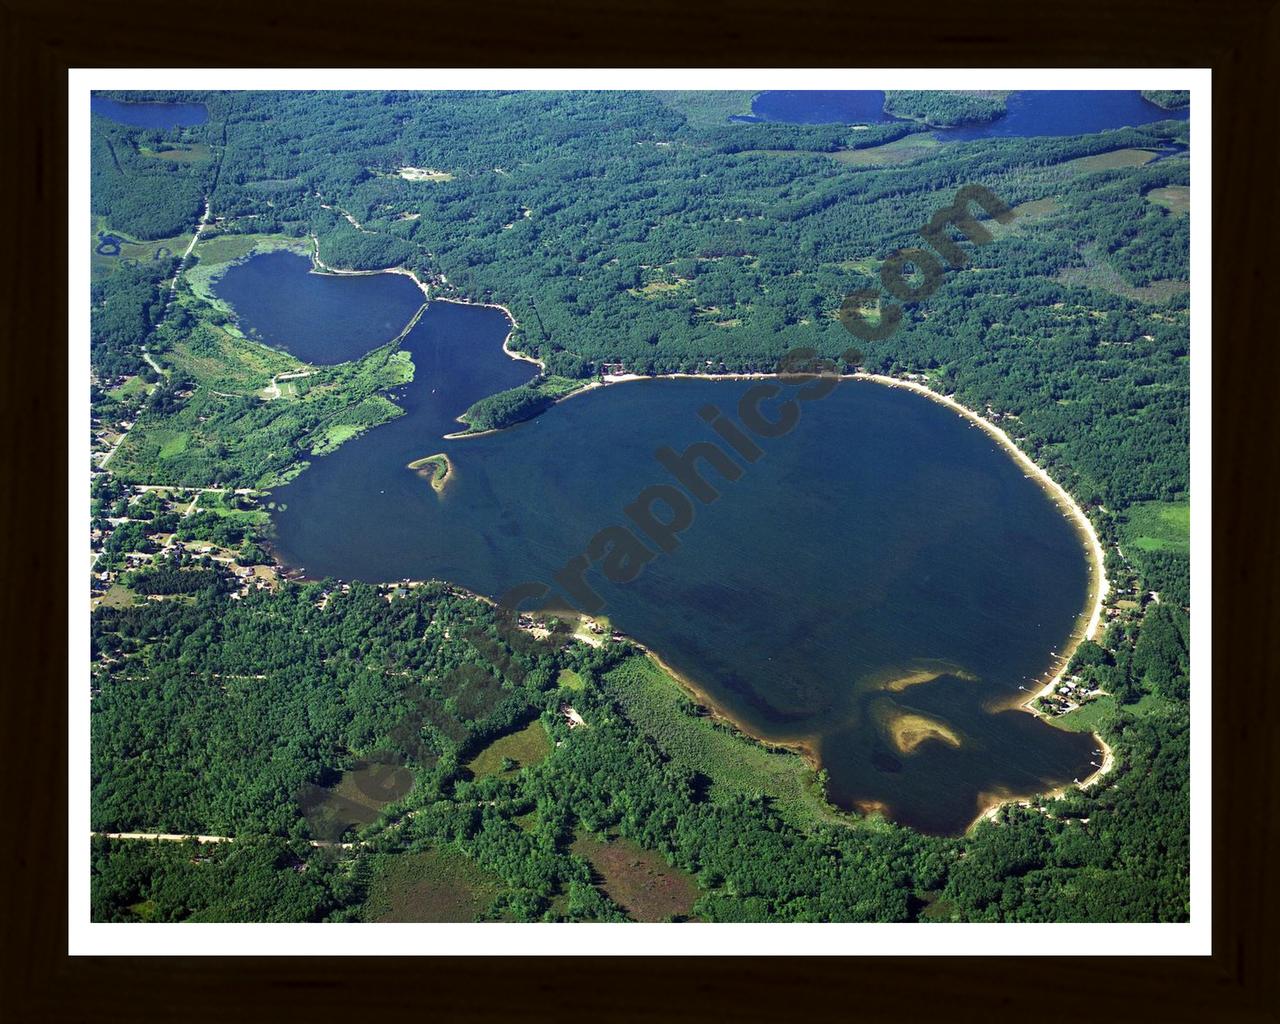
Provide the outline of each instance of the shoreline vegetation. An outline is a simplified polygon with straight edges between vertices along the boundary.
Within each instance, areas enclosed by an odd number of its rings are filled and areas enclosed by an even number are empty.
[[[401,872],[403,843],[437,843],[501,876],[504,892],[481,919],[614,920],[621,915],[596,875],[569,899],[561,883],[582,870],[557,837],[552,857],[529,858],[529,843],[563,820],[590,819],[623,851],[653,847],[697,874],[699,921],[867,918],[875,921],[1187,920],[1189,912],[1190,587],[1185,421],[1190,402],[1185,301],[1171,286],[1188,278],[1184,217],[1148,218],[1135,236],[1126,200],[1177,191],[1171,212],[1186,213],[1185,160],[1121,167],[1113,154],[1185,146],[1187,128],[1164,122],[1073,138],[1017,137],[974,147],[972,165],[927,151],[929,114],[891,126],[725,125],[733,114],[751,114],[759,92],[662,93],[665,111],[631,95],[507,98],[503,118],[490,119],[491,97],[459,94],[435,110],[421,96],[313,93],[208,94],[207,123],[159,144],[93,117],[93,548],[120,565],[91,583],[106,656],[96,657],[94,758],[109,768],[92,795],[121,816],[94,829],[165,828],[131,844],[94,835],[93,920],[365,920],[385,916],[386,888],[461,885],[448,871]],[[697,353],[768,368],[774,350],[808,343],[757,329],[807,324],[810,290],[829,304],[850,270],[874,277],[873,259],[809,266],[813,238],[893,239],[904,207],[925,207],[967,167],[988,170],[1037,201],[1034,267],[1023,248],[996,249],[973,290],[939,307],[1005,329],[1013,305],[1034,321],[1003,347],[981,328],[942,348],[928,328],[871,364],[897,386],[948,387],[924,366],[949,366],[978,411],[958,407],[983,429],[1014,411],[996,443],[1028,446],[1070,484],[1065,509],[1113,568],[1090,580],[1089,599],[1038,693],[993,694],[1063,730],[1095,738],[1091,774],[1026,798],[993,783],[972,797],[979,816],[945,843],[894,822],[891,801],[830,805],[821,734],[791,745],[757,738],[705,700],[695,684],[600,617],[543,609],[519,618],[519,629],[586,641],[555,653],[559,689],[543,720],[564,731],[568,698],[599,728],[531,776],[500,790],[538,807],[491,799],[445,758],[439,801],[394,808],[360,857],[302,852],[291,806],[263,791],[243,765],[272,745],[201,742],[227,720],[248,736],[281,707],[279,735],[314,733],[264,770],[279,785],[345,765],[361,734],[332,716],[305,718],[315,685],[374,705],[379,687],[345,686],[323,655],[377,650],[385,608],[359,584],[327,588],[318,604],[304,588],[261,586],[281,559],[265,497],[344,441],[399,414],[391,389],[412,380],[411,354],[394,342],[336,368],[312,367],[241,332],[197,280],[277,244],[311,258],[311,271],[337,276],[400,273],[431,300],[501,308],[510,322],[501,348],[511,358],[577,376],[599,368],[691,369],[689,374],[584,376],[553,402],[628,379],[766,380],[774,374],[704,374]],[[734,230],[762,244],[696,274],[672,260],[648,267],[651,249],[576,254],[581,301],[540,307],[536,333],[504,306],[441,294],[507,296],[523,315],[566,274],[544,255],[574,252],[605,215],[643,224],[652,197],[617,177],[579,179],[576,168],[601,159],[644,173],[671,158],[694,173],[651,178],[670,216],[658,256],[716,251]],[[182,528],[182,581],[209,579],[190,557],[269,593],[225,615],[227,657],[210,673],[204,602],[222,617],[233,596],[157,592],[162,573],[145,567],[161,518],[177,514]],[[457,627],[427,644],[445,667],[489,657],[463,631],[497,602],[447,581],[421,605]],[[962,668],[918,659],[854,682],[889,696]],[[796,158],[780,176],[769,157],[819,155],[858,166],[869,189],[823,191],[823,161]],[[1074,345],[1023,354],[1019,345],[1036,330],[1096,343],[1097,376],[1081,374]],[[715,215],[744,183],[774,230],[758,234]],[[1069,682],[1104,698],[1080,713],[1050,696],[1076,650]],[[169,494],[155,516],[149,497],[167,478],[227,494],[216,502]],[[186,831],[248,840],[239,854],[215,840],[198,857],[166,839]],[[637,267],[645,305],[591,301]],[[330,636],[300,659],[287,623],[306,617]],[[1058,303],[1019,306],[1016,284],[1031,276],[1056,292]],[[1150,115],[1189,107],[1187,91],[1144,91]],[[478,244],[477,213],[510,216],[498,245]],[[151,701],[157,683],[122,662],[139,655],[182,699]],[[411,628],[387,664],[394,673],[424,651]],[[1149,434],[1114,416],[1114,396],[1135,398]],[[156,757],[117,757],[141,723]],[[467,729],[495,730],[497,721],[445,710]],[[1026,374],[1047,387],[1001,399]],[[676,767],[638,761],[656,742]],[[1057,395],[1103,417],[1044,406]],[[367,907],[344,888],[372,877]],[[216,689],[263,703],[204,702]],[[1048,407],[1060,429],[1046,434],[1033,416]],[[218,770],[182,775],[192,753]],[[1099,244],[1076,274],[1081,236]],[[450,829],[480,814],[482,837]],[[392,584],[387,606],[415,623]],[[840,331],[814,320],[821,349]],[[413,462],[426,480],[439,469],[428,455]],[[564,134],[565,115],[598,130]],[[264,496],[240,508],[230,491]],[[313,579],[301,566],[275,579]],[[694,772],[690,799],[676,782]],[[237,659],[251,675],[224,675]]]
[[[1071,521],[1089,553],[1089,599],[1078,619],[1085,624],[1074,629],[1060,653],[1055,649],[1042,686],[1025,696],[1015,696],[1005,703],[992,704],[992,711],[1015,707],[1053,726],[1051,720],[1035,707],[1033,702],[1051,693],[1063,678],[1077,647],[1098,634],[1109,588],[1104,552],[1094,525],[1075,498],[1000,428],[968,406],[917,381],[863,371],[841,374],[841,380],[869,380],[884,387],[905,389],[946,407],[986,433],[1036,481]],[[767,380],[779,376],[770,372],[728,372],[724,374],[688,374],[684,372],[651,375],[624,373],[601,375],[555,397],[545,397],[531,415],[499,426],[474,430],[462,415],[456,419],[468,428],[444,435],[444,441],[493,435],[540,415],[549,408],[587,391],[640,380]],[[518,326],[515,314],[500,302],[475,302],[461,298],[431,297],[429,285],[403,266],[378,270],[334,270],[320,259],[320,240],[312,235],[312,263],[322,273],[345,275],[400,274],[410,277],[427,299],[395,342],[402,340],[431,302],[451,302],[459,306],[482,306],[502,311],[509,325],[501,349],[510,359],[537,365],[541,375],[548,371],[546,362],[510,346]],[[658,653],[630,637],[625,637],[717,717],[764,746],[791,750],[803,757],[815,773],[822,768],[816,751],[802,741],[773,741],[755,735],[714,703],[700,687],[667,664]],[[453,478],[453,464],[443,452],[408,463],[441,496]],[[1048,794],[1014,794],[994,796],[995,803],[982,808],[968,829],[995,815],[1008,804],[1024,803],[1033,797],[1061,795],[1065,786]],[[1102,768],[1074,784],[1083,790],[1110,771],[1114,756],[1101,736],[1091,733],[1103,753]],[[524,389],[534,392],[538,380],[497,394],[509,394]]]
[[[885,90],[882,111],[890,116],[918,122],[932,128],[941,129],[989,123],[1007,114],[1006,101],[1011,92],[984,90],[923,91],[913,90]]]
[[[1141,94],[1144,99],[1162,109],[1171,111],[1182,109],[1190,105],[1190,90],[1142,90]]]
[[[905,389],[946,407],[986,433],[1043,489],[1072,522],[1089,553],[1089,599],[1079,618],[1084,626],[1076,626],[1061,652],[1050,652],[1052,659],[1040,688],[990,709],[1017,708],[1053,724],[1033,703],[1052,692],[1065,674],[1076,648],[1085,640],[1092,640],[1100,629],[1108,586],[1102,543],[1092,522],[1075,498],[1001,429],[976,411],[918,381],[860,371],[840,375],[843,380],[868,380],[885,387]],[[625,373],[603,374],[554,397],[542,396],[534,412],[510,423],[476,430],[460,415],[457,421],[469,428],[444,435],[444,440],[458,440],[495,434],[540,415],[554,405],[586,392],[638,380],[767,380],[778,376],[767,372],[728,372],[724,374],[689,374],[682,372],[649,375]],[[480,306],[502,311],[509,325],[501,349],[510,359],[538,366],[540,376],[547,372],[546,362],[510,346],[519,324],[509,308],[497,302],[478,302],[459,298],[431,297],[429,285],[403,266],[378,270],[334,270],[320,259],[319,239],[312,235],[312,264],[322,273],[362,276],[372,274],[401,274],[413,280],[427,300],[396,340],[402,340],[431,302],[450,302],[460,306]],[[803,741],[775,741],[756,735],[717,705],[702,688],[667,664],[658,653],[628,636],[624,639],[642,651],[716,717],[762,745],[795,751],[815,773],[823,769],[816,751]],[[453,466],[446,453],[441,453],[408,463],[408,467],[428,481],[436,494],[443,495],[453,477]],[[979,811],[969,829],[999,813],[1008,803],[1027,803],[1030,797],[1060,795],[1065,786],[1048,794],[1003,794],[991,797],[995,802]],[[1085,788],[1109,771],[1115,759],[1103,738],[1094,731],[1093,738],[1103,752],[1102,768],[1073,785]],[[498,394],[509,394],[524,389],[534,394],[539,379]]]
[[[428,481],[437,495],[443,495],[454,478],[454,466],[446,453],[439,453],[415,460],[407,464],[407,468],[416,472],[418,476]]]
[[[1106,596],[1110,589],[1105,567],[1105,552],[1093,523],[1072,495],[1013,441],[1004,430],[952,397],[938,392],[917,381],[860,371],[841,375],[841,379],[865,380],[889,387],[904,388],[947,407],[987,433],[1034,479],[1073,523],[1088,550],[1090,567],[1089,597],[1079,619],[1062,652],[1052,651],[1054,658],[1045,674],[1046,681],[1038,690],[993,707],[992,711],[1010,707],[1032,714],[1052,727],[1052,721],[1033,705],[1036,700],[1052,692],[1062,678],[1076,649],[1083,641],[1092,639],[1099,633]],[[816,751],[806,742],[769,740],[759,736],[719,708],[700,687],[666,663],[657,652],[628,636],[627,640],[651,658],[715,716],[763,745],[789,749],[801,755],[815,772],[822,768]],[[765,380],[779,376],[775,372],[707,374],[674,373],[649,376],[631,373],[606,375],[554,401],[553,405],[592,389],[637,381],[667,379],[739,380]],[[966,831],[995,816],[1007,804],[1026,802],[1032,797],[1061,795],[1066,786],[1048,793],[1000,795],[993,805],[982,808]],[[1103,752],[1102,767],[1074,785],[1083,790],[1113,769],[1114,755],[1102,737],[1093,731],[1092,737]],[[502,347],[510,356],[533,361],[530,356],[514,355],[507,345],[516,323],[508,309],[500,306],[511,320],[512,326]],[[464,432],[449,437],[481,436]]]
[[[1050,651],[1053,658],[1042,686],[1024,698],[1015,696],[1005,703],[992,705],[991,711],[1014,707],[1052,724],[1034,705],[1034,701],[1054,691],[1081,642],[1095,638],[1099,630],[1109,583],[1106,576],[1104,550],[1093,523],[1072,495],[1013,441],[1004,430],[960,402],[917,381],[860,371],[840,375],[842,380],[866,380],[885,386],[909,390],[948,408],[988,434],[1035,480],[1074,524],[1089,554],[1090,570],[1089,599],[1078,620],[1085,624],[1074,629],[1062,651]],[[519,322],[504,304],[430,296],[429,287],[405,267],[355,271],[331,269],[320,260],[318,241],[313,234],[313,264],[325,273],[361,276],[380,273],[397,273],[410,277],[428,298],[410,323],[411,329],[431,301],[500,309],[509,322],[501,351],[514,360],[532,363],[544,374],[547,366],[542,360],[509,346]],[[630,637],[622,637],[651,658],[715,716],[765,746],[791,750],[803,757],[814,772],[822,770],[816,751],[807,742],[769,740],[754,734],[716,705],[703,690],[664,661],[658,653]],[[669,379],[732,380],[766,380],[779,376],[774,372],[729,373],[605,374],[549,401],[535,416],[555,405],[590,390],[637,381]],[[443,453],[408,464],[422,476],[428,465],[435,466],[429,481],[437,494],[442,494],[452,476],[452,464]],[[1034,797],[1061,795],[1066,786],[1048,793],[994,795],[995,802],[981,810],[966,831],[998,814],[1001,808],[1012,803],[1023,803]],[[1106,742],[1094,731],[1092,737],[1104,753],[1102,766],[1084,779],[1072,784],[1084,789],[1111,770],[1115,758]],[[443,436],[446,441],[491,435],[507,429],[508,425],[490,429],[457,431]],[[443,580],[458,591],[491,604],[495,602]],[[436,459],[443,459],[443,472]]]
[[[1094,731],[1092,736],[1102,754],[1101,764],[1092,774],[1066,785],[1030,796],[1012,793],[982,794],[983,810],[967,828],[964,834],[969,834],[984,821],[995,821],[1004,808],[1015,804],[1022,807],[1031,807],[1037,798],[1046,800],[1055,799],[1062,796],[1073,786],[1082,791],[1087,789],[1112,771],[1115,764],[1115,755],[1109,744]]]
[[[310,237],[314,250],[311,255],[313,266],[313,272],[343,276],[368,276],[377,274],[388,273],[396,274],[410,278],[423,294],[426,302],[432,301],[429,285],[421,280],[412,270],[401,266],[367,270],[355,270],[334,268],[324,263],[320,256],[318,238],[313,233]]]

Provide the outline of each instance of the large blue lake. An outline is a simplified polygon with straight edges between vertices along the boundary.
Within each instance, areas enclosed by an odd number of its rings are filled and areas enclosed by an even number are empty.
[[[91,99],[91,112],[129,126],[158,129],[197,125],[208,122],[208,111],[201,103],[122,102],[92,94]]]
[[[847,381],[822,400],[805,403],[798,426],[784,437],[760,442],[766,454],[732,483],[705,472],[722,497],[698,508],[673,553],[658,556],[629,584],[611,584],[595,569],[586,574],[615,626],[654,649],[714,705],[758,737],[807,747],[829,772],[831,799],[848,807],[882,807],[896,819],[930,832],[958,832],[996,795],[1040,792],[1089,773],[1093,738],[1060,731],[1011,706],[1067,641],[1088,598],[1089,568],[1082,540],[1050,499],[988,436],[947,409],[918,396],[864,381]],[[282,558],[314,577],[357,579],[443,578],[495,597],[528,580],[547,582],[604,527],[630,523],[623,510],[647,486],[674,482],[655,458],[656,449],[718,440],[698,413],[711,404],[732,415],[751,382],[672,380],[615,385],[576,396],[530,422],[497,434],[445,442],[457,415],[478,398],[529,379],[533,368],[501,354],[508,321],[495,309],[434,302],[404,341],[417,369],[414,382],[394,393],[408,414],[349,443],[276,491],[275,544]],[[456,475],[442,497],[405,464],[440,450],[449,453]],[[238,315],[261,333],[281,288],[244,292]],[[316,276],[328,288],[343,280]]]
[[[1190,110],[1167,111],[1144,99],[1137,90],[1042,90],[1014,92],[1008,99],[1006,114],[990,123],[935,130],[939,139],[959,141],[993,137],[1067,136],[1146,124],[1161,120],[1188,120]],[[883,112],[884,92],[871,90],[835,91],[807,90],[763,92],[753,100],[753,116],[733,118],[742,121],[760,120],[803,124],[842,123],[880,124],[900,120]]]

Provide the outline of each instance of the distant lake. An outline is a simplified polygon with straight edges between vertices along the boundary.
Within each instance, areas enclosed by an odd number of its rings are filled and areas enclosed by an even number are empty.
[[[1052,501],[987,435],[935,402],[869,382],[848,381],[823,400],[805,404],[799,426],[786,437],[760,443],[767,455],[729,484],[706,472],[723,496],[698,510],[676,553],[657,557],[631,584],[617,585],[589,572],[615,626],[653,649],[719,708],[756,736],[808,747],[830,772],[830,798],[847,807],[884,807],[893,818],[930,832],[958,833],[992,794],[1041,792],[1089,774],[1093,737],[1063,732],[1009,706],[1064,646],[1086,602],[1090,570],[1082,540]],[[525,581],[547,581],[604,526],[629,523],[622,510],[644,487],[672,480],[653,452],[717,438],[697,414],[708,402],[731,412],[750,382],[670,380],[617,385],[573,397],[534,420],[495,435],[444,442],[457,414],[478,398],[529,379],[534,368],[500,353],[509,321],[496,309],[434,302],[404,342],[416,365],[415,381],[395,393],[408,414],[352,441],[273,493],[275,546],[282,559],[312,576],[379,581],[439,577],[495,597]],[[442,498],[405,464],[441,450],[450,454],[456,475]]]
[[[332,364],[353,360],[396,337],[424,301],[424,295],[409,277],[400,274],[334,275],[313,273],[310,258],[284,250],[260,255],[232,266],[213,284],[214,293],[234,308],[245,333],[310,363]]]
[[[901,120],[883,112],[884,91],[868,90],[779,90],[760,93],[753,99],[751,115],[734,115],[731,120],[741,122],[767,121],[800,124],[860,123],[871,124],[885,123]]]
[[[135,127],[159,129],[181,126],[190,126],[207,123],[209,114],[203,104],[193,103],[124,102],[91,95],[91,112],[106,117],[119,123]]]
[[[1137,90],[1038,90],[1015,92],[1007,100],[1007,113],[991,123],[934,130],[938,139],[959,141],[995,137],[1067,136],[1142,125],[1162,120],[1189,120],[1189,108],[1169,112],[1144,99]],[[752,116],[732,118],[739,121],[769,121],[802,124],[880,124],[903,120],[883,113],[884,92],[867,90],[845,91],[767,91],[754,98]]]

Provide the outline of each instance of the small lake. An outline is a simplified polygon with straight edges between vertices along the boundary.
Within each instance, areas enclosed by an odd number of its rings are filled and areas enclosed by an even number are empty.
[[[1067,136],[1127,127],[1134,127],[1162,120],[1189,120],[1189,108],[1169,112],[1144,99],[1137,90],[1038,90],[1016,92],[1008,97],[1006,114],[990,123],[934,130],[937,139],[957,141],[999,137]],[[883,113],[884,92],[871,90],[837,91],[767,91],[754,98],[752,116],[732,118],[738,121],[768,121],[801,124],[882,124],[903,120]]]
[[[244,333],[309,363],[330,365],[355,359],[396,337],[423,303],[424,295],[409,277],[399,274],[338,275],[313,273],[310,258],[284,250],[262,254],[231,266],[213,285],[214,295],[232,305]]]
[[[762,92],[753,99],[751,115],[732,115],[730,121],[748,123],[764,121],[800,124],[879,124],[901,120],[883,112],[885,97],[884,91],[870,90],[779,90]]]
[[[674,554],[658,556],[631,584],[609,584],[597,571],[587,574],[616,627],[651,647],[736,722],[764,739],[806,746],[830,772],[830,797],[846,807],[884,807],[893,818],[932,833],[955,833],[966,827],[993,794],[1042,792],[1089,774],[1093,737],[1059,731],[1010,706],[1066,643],[1088,598],[1089,568],[1082,540],[1052,501],[988,436],[936,402],[869,382],[847,381],[823,400],[807,403],[795,431],[762,445],[767,454],[730,484],[707,472],[723,496],[698,510]],[[622,510],[646,486],[672,482],[654,451],[717,439],[698,414],[709,403],[732,413],[750,381],[663,380],[616,385],[574,397],[528,423],[494,435],[443,442],[457,415],[478,398],[529,379],[534,369],[500,352],[509,321],[496,309],[434,302],[403,342],[416,363],[415,381],[394,393],[407,414],[326,455],[272,497],[286,507],[273,514],[276,551],[311,576],[378,581],[438,577],[495,597],[524,581],[547,581],[604,526],[629,524]],[[456,474],[442,497],[405,464],[441,450],[450,454]]]
[[[91,112],[128,126],[155,129],[192,126],[207,123],[209,113],[202,103],[127,102],[91,95]]]

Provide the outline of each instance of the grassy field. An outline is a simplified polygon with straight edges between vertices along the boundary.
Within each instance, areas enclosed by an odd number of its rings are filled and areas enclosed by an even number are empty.
[[[1147,551],[1172,551],[1182,553],[1189,553],[1190,502],[1174,503],[1146,502],[1130,506],[1125,512],[1122,527],[1123,545]]]
[[[692,283],[686,279],[676,278],[672,280],[655,279],[648,281],[639,288],[628,289],[629,293],[635,296],[651,300],[657,299],[678,291]]]
[[[1125,148],[1066,161],[1060,166],[1080,174],[1087,174],[1116,169],[1129,168],[1141,166],[1155,159],[1160,154],[1151,150],[1132,148]]]
[[[520,730],[500,737],[482,750],[465,765],[476,779],[492,776],[509,778],[515,775],[520,769],[538,764],[550,753],[552,747],[545,729],[540,720],[536,719]],[[503,758],[511,758],[516,767],[503,771]]]
[[[1089,262],[1085,267],[1073,267],[1062,270],[1055,279],[1061,284],[1098,289],[1138,301],[1152,303],[1162,303],[1177,295],[1189,291],[1189,282],[1172,280],[1156,281],[1146,286],[1134,286],[1127,281],[1109,264],[1097,257],[1086,255]]]
[[[1165,208],[1175,215],[1188,215],[1190,208],[1190,186],[1178,185],[1172,185],[1153,189],[1145,197],[1150,201]]]
[[[586,681],[579,673],[571,669],[566,668],[560,670],[557,679],[557,685],[561,688],[576,692],[583,691],[586,686]]]
[[[150,385],[139,376],[134,376],[128,378],[122,385],[107,392],[110,397],[117,400],[126,399],[141,394],[146,394],[153,390],[154,385]]]
[[[768,156],[777,158],[810,159],[820,158],[831,160],[853,167],[881,167],[905,164],[929,155],[942,144],[927,133],[917,133],[880,145],[857,149],[826,151],[819,150],[775,149],[742,150],[739,155],[744,157],[757,156]]]
[[[418,854],[384,855],[378,859],[363,908],[363,920],[377,922],[471,922],[476,920],[494,900],[500,887],[497,880],[452,849],[434,849]]]
[[[1047,720],[1055,727],[1072,732],[1100,732],[1105,724],[1119,711],[1120,707],[1113,696],[1104,695],[1075,711]],[[1170,705],[1169,701],[1149,692],[1134,704],[1124,706],[1124,710],[1140,716],[1161,713]]]
[[[752,101],[756,93],[749,91],[721,91],[678,90],[656,92],[656,96],[664,105],[685,115],[691,126],[716,126],[725,124],[731,116],[743,116],[752,114]]]
[[[156,432],[154,439],[159,443],[158,457],[162,460],[172,459],[182,454],[187,450],[190,439],[189,433],[182,431],[166,431],[162,430]]]
[[[236,507],[237,496],[233,494],[209,491],[200,493],[197,498],[197,508],[201,511],[211,512],[221,517],[251,524],[264,524],[269,521],[269,513],[260,508],[244,509]]]
[[[1016,219],[1033,219],[1044,216],[1056,211],[1058,207],[1057,199],[1053,197],[1048,197],[1043,199],[1033,200],[1012,207],[1012,211]]]
[[[127,607],[137,602],[137,598],[133,591],[119,583],[114,583],[99,600],[99,603],[108,607],[117,608]]]
[[[1094,700],[1073,712],[1048,719],[1053,726],[1071,732],[1097,732],[1105,722],[1114,716],[1116,709],[1116,703],[1113,697],[1106,695]]]
[[[216,234],[202,240],[196,247],[195,254],[200,264],[209,267],[228,263],[243,259],[252,253],[273,251],[279,249],[296,249],[310,254],[311,248],[308,240],[280,234]]]
[[[987,228],[995,238],[999,239],[1011,234],[1017,234],[1025,230],[1028,226],[1033,225],[1057,212],[1059,208],[1058,200],[1053,196],[1021,203],[1011,208],[1015,218],[1005,225],[993,220],[986,221],[983,226]]]
[[[223,393],[249,395],[266,387],[276,374],[300,371],[305,365],[293,357],[211,324],[204,324],[183,336],[165,356],[181,376]]]
[[[211,148],[208,143],[168,143],[172,148],[156,151],[144,145],[138,147],[138,152],[143,155],[173,163],[190,164],[208,162],[212,156]]]
[[[571,846],[571,851],[589,862],[598,878],[600,888],[634,920],[642,922],[658,922],[687,919],[698,894],[695,882],[687,873],[668,865],[660,854],[642,848],[629,840],[617,838],[605,843],[589,835],[578,835]]]
[[[95,217],[90,235],[91,261],[91,279],[95,280],[110,275],[125,261],[149,262],[159,257],[182,256],[194,235],[189,233],[153,241],[139,241],[108,225],[102,217]],[[102,241],[102,235],[111,235],[120,240],[119,251],[116,255],[100,255],[97,250]]]
[[[929,133],[918,133],[908,135],[884,145],[825,154],[840,163],[856,167],[879,167],[905,164],[929,155],[942,144]]]
[[[699,772],[712,780],[711,794],[760,793],[771,799],[781,815],[798,828],[810,828],[820,824],[851,820],[831,810],[822,798],[814,773],[800,756],[789,752],[775,752],[720,725],[709,717],[689,714],[682,710],[689,702],[679,684],[647,657],[637,656],[605,675],[603,686],[619,703],[627,717],[644,732],[651,736],[666,755],[690,770]]]
[[[337,841],[348,828],[369,824],[377,820],[383,807],[406,795],[412,789],[414,778],[412,772],[405,767],[378,763],[363,763],[343,773],[336,784],[326,787],[308,784],[298,796],[299,808],[309,827],[314,838],[331,841]]]

